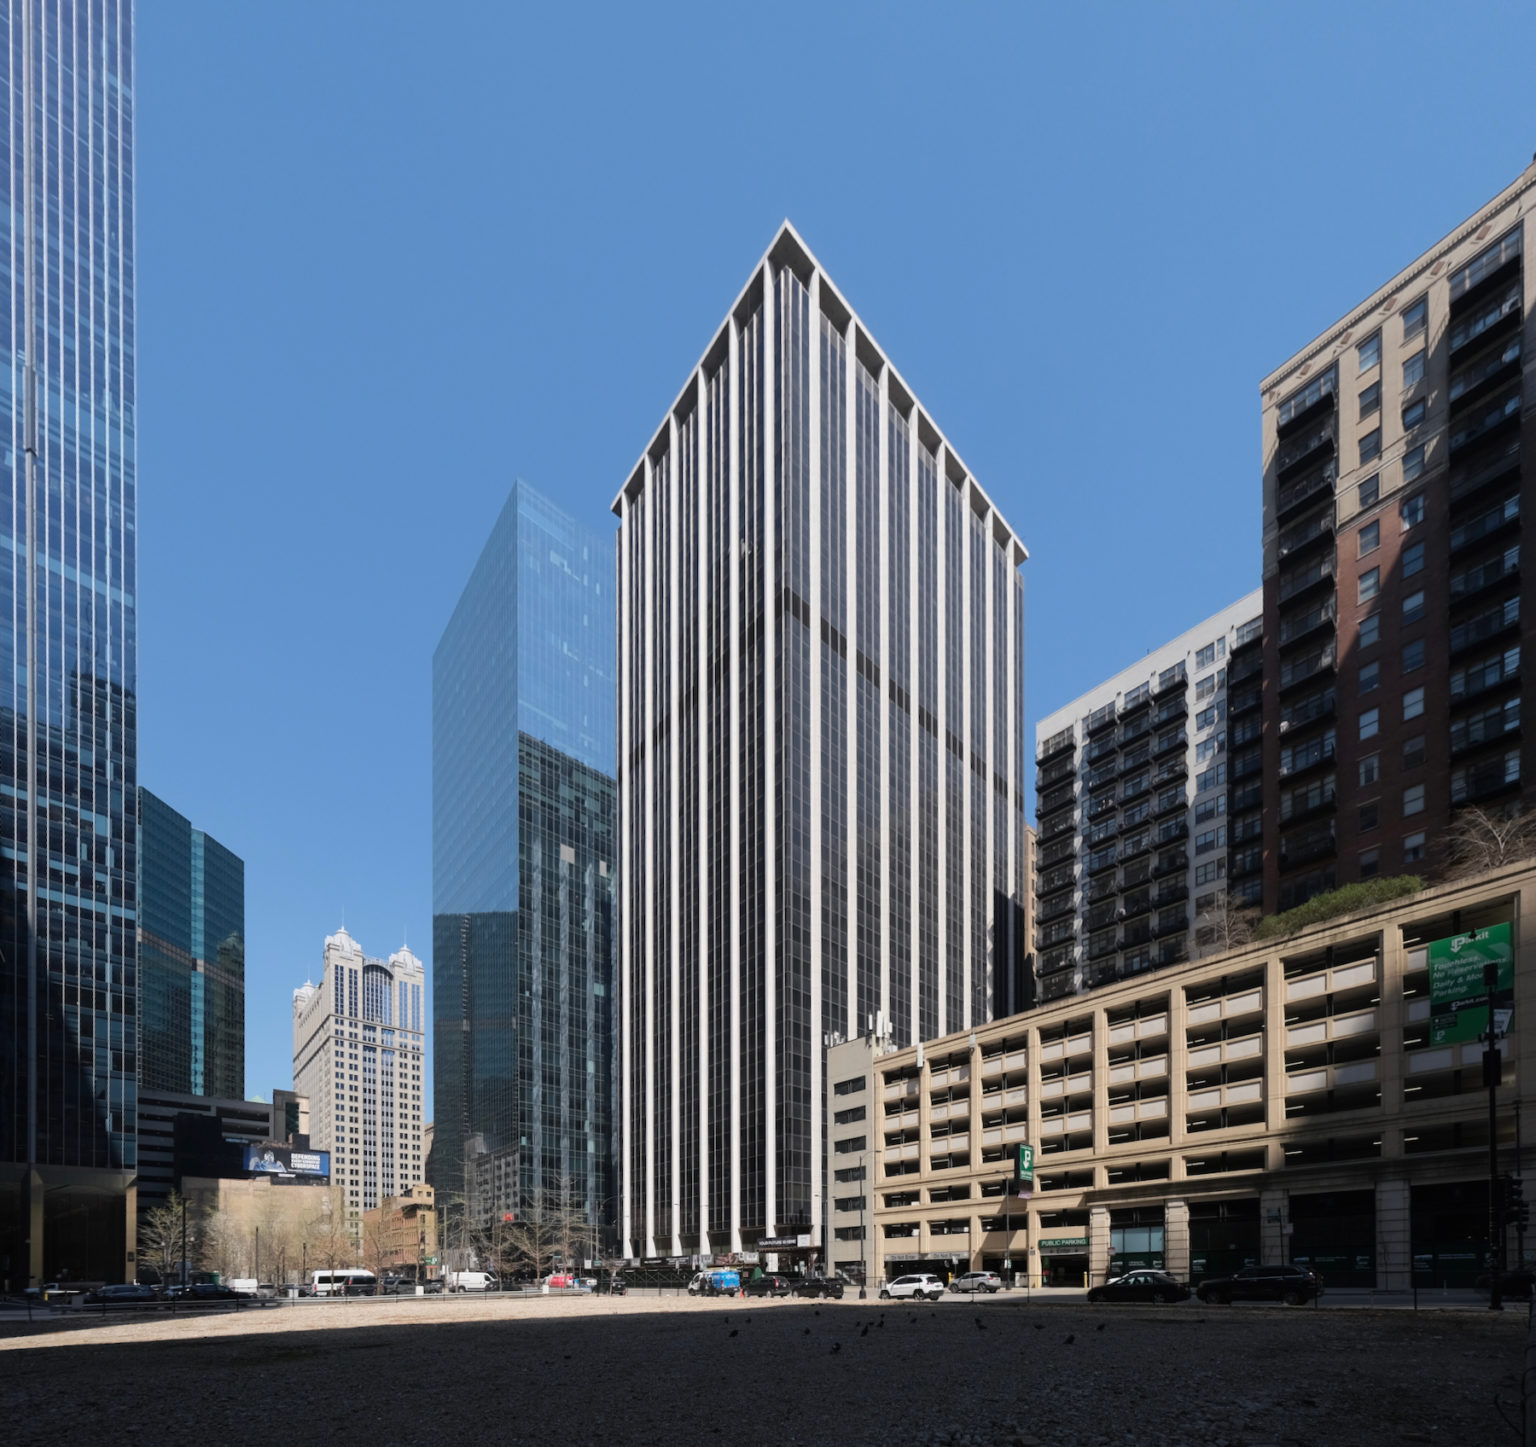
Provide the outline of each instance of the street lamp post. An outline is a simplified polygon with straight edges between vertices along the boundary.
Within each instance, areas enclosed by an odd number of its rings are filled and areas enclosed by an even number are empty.
[[[861,1277],[859,1291],[859,1300],[867,1300],[867,1283],[870,1252],[866,1224],[867,1216],[868,1194],[871,1184],[866,1171],[866,1178],[860,1198],[860,1208],[861,1224],[860,1228],[861,1248]]]
[[[1504,1202],[1498,1170],[1496,1091],[1501,1071],[1501,1057],[1498,1049],[1494,1006],[1499,966],[1491,960],[1484,964],[1484,982],[1487,1004],[1486,1048],[1483,1057],[1484,1082],[1488,1091],[1490,1292],[1488,1310],[1503,1311],[1502,1276],[1504,1266]]]

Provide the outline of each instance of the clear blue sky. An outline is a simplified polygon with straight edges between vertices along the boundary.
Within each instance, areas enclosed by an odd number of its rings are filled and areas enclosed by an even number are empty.
[[[1266,372],[1516,175],[1536,150],[1533,12],[1520,4],[1429,4],[541,6],[455,0],[288,0],[259,6],[159,0],[138,6],[140,779],[247,860],[247,1089],[264,1095],[291,1082],[290,990],[317,971],[323,937],[343,920],[371,953],[409,942],[430,963],[429,656],[516,474],[599,518],[782,217],[790,217],[1029,545],[1027,681],[1030,722],[1255,586],[1259,570],[1258,382]]]

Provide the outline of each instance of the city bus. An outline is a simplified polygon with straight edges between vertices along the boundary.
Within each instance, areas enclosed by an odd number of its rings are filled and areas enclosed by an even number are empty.
[[[346,1268],[334,1270],[316,1270],[311,1273],[312,1294],[318,1297],[335,1295],[374,1296],[377,1291],[377,1278],[373,1272],[359,1268]]]

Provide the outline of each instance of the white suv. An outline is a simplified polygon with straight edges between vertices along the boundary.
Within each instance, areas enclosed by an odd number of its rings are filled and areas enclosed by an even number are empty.
[[[893,1279],[881,1287],[879,1294],[882,1299],[904,1298],[938,1300],[942,1298],[944,1287],[939,1277],[933,1274],[922,1273],[903,1276]]]

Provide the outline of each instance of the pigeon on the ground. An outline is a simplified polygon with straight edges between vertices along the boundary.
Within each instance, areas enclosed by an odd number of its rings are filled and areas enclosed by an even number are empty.
[[[738,1335],[738,1329],[732,1329],[729,1333],[729,1337],[733,1338]]]
[[[842,1350],[841,1343],[835,1343],[831,1349],[830,1354],[837,1354]]]
[[[1070,1345],[1074,1343],[1075,1339],[1075,1333],[1073,1334],[1069,1334],[1064,1340],[1063,1344]]]
[[[977,1329],[984,1330],[988,1329],[978,1315],[975,1319],[975,1324]]]

